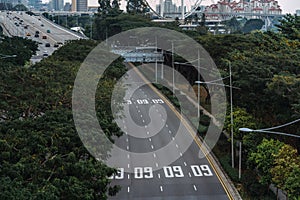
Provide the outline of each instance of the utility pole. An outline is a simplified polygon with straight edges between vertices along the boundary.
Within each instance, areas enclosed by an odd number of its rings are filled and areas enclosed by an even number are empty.
[[[231,63],[229,62],[230,80],[230,110],[231,126],[231,145],[232,161],[232,168],[234,168],[234,144],[232,143],[234,143],[233,139],[234,141],[233,125],[233,104],[232,89],[232,76],[231,67]]]
[[[173,89],[172,87],[173,91],[172,90],[173,94],[174,97],[175,94],[175,86],[174,73],[175,69],[173,68],[175,67],[174,64],[174,43],[172,40],[172,83]]]
[[[200,88],[201,86],[199,82],[198,87],[198,93],[197,91],[198,95],[198,105],[197,114],[199,121],[200,119],[200,112],[201,96],[200,94],[201,90]],[[198,73],[198,80],[201,81],[200,78],[201,78],[200,69],[200,53],[198,49],[198,71],[197,69]]]
[[[182,14],[181,12],[182,17],[182,21],[184,21],[184,0],[181,0],[181,10]]]

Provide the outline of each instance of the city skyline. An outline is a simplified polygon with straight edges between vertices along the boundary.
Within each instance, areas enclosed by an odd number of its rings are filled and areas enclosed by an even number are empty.
[[[295,13],[296,10],[300,10],[300,1],[298,0],[277,0],[282,9],[282,12],[283,14],[288,13]],[[98,4],[98,0],[88,0],[88,5],[91,6],[97,6]],[[203,5],[211,5],[213,1],[214,2],[216,3],[218,1],[214,0],[203,0]],[[159,0],[153,1],[155,0],[152,0],[148,1],[153,3],[155,2],[159,2]],[[71,0],[65,0],[65,4],[67,2],[71,3]],[[43,0],[43,2],[47,2],[50,0]],[[175,2],[177,5],[176,0],[172,1]],[[122,1],[122,3],[124,2],[126,1]],[[179,0],[178,2],[180,2]],[[237,1],[238,3],[238,0]],[[154,8],[155,10],[155,7]]]

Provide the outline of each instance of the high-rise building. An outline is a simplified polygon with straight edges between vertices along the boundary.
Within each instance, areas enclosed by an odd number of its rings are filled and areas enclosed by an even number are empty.
[[[28,3],[28,5],[29,7],[34,9],[35,10],[39,10],[42,6],[42,1],[40,0],[29,0]]]
[[[87,4],[87,0],[72,0],[72,11],[86,12],[88,9]]]
[[[164,12],[167,13],[172,13],[177,12],[177,6],[174,4],[173,4],[172,0],[165,0],[164,3]]]
[[[161,6],[162,5],[158,4],[156,6],[156,13],[160,14],[161,12]]]
[[[178,12],[181,13],[182,12],[182,6],[179,6],[178,8]],[[186,6],[183,7],[184,9],[184,13],[188,12],[187,11]]]
[[[5,4],[12,6],[14,6],[21,3],[21,1],[19,0],[0,0],[0,3]]]
[[[66,2],[64,6],[64,9],[62,10],[67,11],[71,11],[71,4],[68,2]]]
[[[76,4],[76,0],[72,0],[71,7],[71,11],[75,12],[76,10],[77,12]]]
[[[64,0],[52,0],[52,9],[58,11],[62,11],[64,6]]]

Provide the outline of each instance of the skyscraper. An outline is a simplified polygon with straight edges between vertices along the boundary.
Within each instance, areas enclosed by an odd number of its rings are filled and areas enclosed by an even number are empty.
[[[58,10],[62,11],[64,8],[64,0],[53,0],[49,2],[49,7],[50,5],[51,10]]]
[[[88,10],[87,5],[87,0],[72,0],[72,11],[86,12]]]

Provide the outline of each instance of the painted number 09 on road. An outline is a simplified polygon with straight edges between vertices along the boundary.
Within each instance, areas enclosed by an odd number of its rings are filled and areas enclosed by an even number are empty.
[[[188,172],[190,176],[198,177],[207,176],[213,176],[213,174],[208,165],[192,165],[191,164],[190,169],[192,173]],[[183,171],[181,166],[166,166],[164,167],[163,168],[163,174],[165,178],[178,178],[185,177],[185,175]],[[154,177],[152,167],[135,167],[134,170],[133,177],[136,179],[150,179]],[[117,180],[124,179],[124,168],[119,168],[117,174],[109,178],[111,179],[115,179]]]

